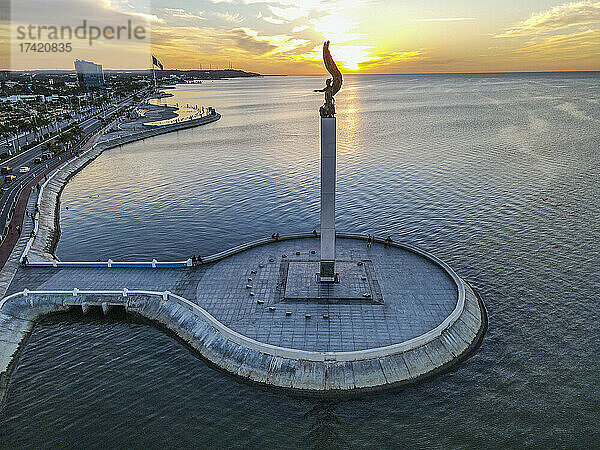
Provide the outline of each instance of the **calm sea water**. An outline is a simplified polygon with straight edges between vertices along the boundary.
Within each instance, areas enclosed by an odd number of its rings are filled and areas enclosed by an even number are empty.
[[[284,447],[597,447],[600,443],[600,316],[598,312],[600,292],[600,73],[581,74],[456,75],[448,76],[347,76],[338,98],[338,229],[381,234],[415,244],[443,258],[480,291],[488,308],[490,327],[480,351],[452,372],[402,391],[347,401],[329,402],[292,397],[251,387],[210,368],[173,338],[147,324],[115,319],[61,317],[36,326],[16,369],[0,420],[0,446],[81,446]],[[276,232],[310,231],[318,225],[319,166],[318,93],[325,77],[278,77],[208,82],[194,86],[179,86],[166,102],[215,107],[224,116],[215,124],[153,138],[106,152],[70,181],[61,198],[62,235],[58,250],[60,259],[172,259],[214,252]]]

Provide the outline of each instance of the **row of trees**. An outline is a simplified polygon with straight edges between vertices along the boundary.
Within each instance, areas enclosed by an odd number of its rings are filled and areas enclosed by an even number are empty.
[[[42,153],[51,152],[57,154],[64,150],[69,150],[75,146],[81,139],[84,134],[84,130],[79,125],[75,125],[67,130],[63,132],[53,140],[46,142],[42,147]]]
[[[5,144],[6,148],[5,152],[12,154],[13,149],[18,153],[23,145],[33,144],[52,133],[54,125],[66,120],[76,118],[79,113],[101,113],[107,110],[113,100],[118,100],[144,87],[146,80],[133,78],[120,75],[111,80],[112,87],[110,91],[87,93],[86,96],[76,95],[76,89],[55,86],[54,89],[45,79],[45,87],[50,91],[57,91],[58,97],[45,102],[42,96],[17,102],[0,102],[0,148]],[[33,79],[28,79],[21,84],[28,86],[38,83]],[[63,146],[68,146],[68,142],[62,142]],[[32,95],[38,91],[31,91]],[[2,93],[6,90],[4,85]],[[23,93],[23,90],[17,91]]]
[[[75,124],[67,130],[58,135],[53,141],[47,142],[44,146],[43,151],[48,151],[57,152],[66,149],[70,149],[73,145],[79,141],[84,133],[83,128],[77,124]],[[52,122],[48,120],[37,121],[36,127],[32,127],[30,123],[17,121],[12,123],[0,123],[0,133],[6,140],[7,147],[11,147],[9,139],[11,135],[24,131],[32,131],[36,134],[39,133],[41,138],[44,128],[49,134],[49,126]]]
[[[84,134],[84,131],[82,127],[78,125],[74,125],[69,129],[58,136],[55,140],[58,146],[51,150],[56,153],[62,150],[70,150],[73,146],[79,142]],[[45,145],[53,143],[55,141],[51,141],[45,144]]]
[[[53,121],[50,117],[46,116],[35,117],[35,116],[26,117],[22,116],[16,116],[8,119],[1,123],[0,124],[0,133],[7,141],[11,136],[23,133],[33,133],[34,139],[42,135],[50,132],[50,127],[53,123]]]
[[[0,103],[0,113],[4,120],[0,124],[0,138],[5,142],[8,153],[14,148],[18,151],[23,143],[16,138],[20,135],[24,135],[25,143],[40,140],[45,136],[50,134],[56,122],[72,118],[78,112],[88,112],[92,107],[94,112],[101,112],[107,109],[110,102],[109,96],[100,96],[79,102],[76,106],[72,104],[73,98],[66,97],[58,99],[50,104],[36,100],[16,104],[5,102]],[[69,106],[73,106],[72,113],[65,112]],[[11,139],[15,139],[15,146],[11,144]]]

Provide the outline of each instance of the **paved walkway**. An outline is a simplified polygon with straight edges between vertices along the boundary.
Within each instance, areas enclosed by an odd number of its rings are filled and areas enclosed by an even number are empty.
[[[319,240],[314,238],[301,238],[271,243],[246,250],[213,263],[188,269],[62,268],[20,268],[6,294],[24,290],[113,290],[121,288],[160,291],[168,290],[198,304],[226,326],[248,337],[263,343],[309,351],[350,351],[385,346],[406,341],[423,334],[439,325],[457,305],[458,291],[455,282],[447,272],[433,261],[405,249],[378,244],[368,249],[365,241],[354,239],[337,239],[337,254],[341,282],[337,286],[319,291],[316,280]]]

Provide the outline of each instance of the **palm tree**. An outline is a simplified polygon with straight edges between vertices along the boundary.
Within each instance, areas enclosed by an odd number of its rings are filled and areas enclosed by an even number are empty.
[[[13,136],[11,148],[17,151],[19,146],[18,137],[19,130],[16,124],[13,123],[9,123],[8,126],[9,133]],[[10,154],[14,153],[10,149],[9,154]]]
[[[24,119],[20,118],[14,119],[13,132],[15,136],[15,140],[17,147],[17,151],[20,149],[21,145],[20,146],[19,134],[26,129],[27,123]]]
[[[75,135],[79,136],[83,134],[83,129],[78,123],[71,128],[71,130]]]
[[[54,142],[53,141],[49,141],[45,143],[42,148],[43,153],[51,152],[54,153],[58,148]]]
[[[61,148],[70,141],[70,136],[69,138],[68,132],[64,131],[66,132],[61,133],[56,139],[56,140],[61,146]]]
[[[7,148],[10,148],[10,143],[9,138],[12,132],[12,128],[10,124],[6,122],[4,122],[0,124],[0,135],[4,136],[6,143]]]
[[[26,144],[29,143],[29,135],[35,132],[36,127],[34,124],[32,119],[28,119],[30,120],[24,120],[23,124],[23,128],[25,132],[25,140]],[[35,136],[34,134],[34,138],[35,140]]]
[[[51,123],[50,119],[46,116],[42,116],[38,118],[37,123],[39,128],[42,135],[51,133],[50,132],[49,127],[50,122]],[[44,133],[44,127],[46,127],[46,133]]]
[[[84,133],[84,131],[80,125],[77,124],[72,127],[70,131],[69,131],[72,137],[75,142],[79,140]]]

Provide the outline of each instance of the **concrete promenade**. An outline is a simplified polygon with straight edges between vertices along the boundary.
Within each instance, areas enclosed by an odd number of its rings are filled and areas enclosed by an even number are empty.
[[[44,182],[44,177],[46,177],[67,161],[73,157],[70,153],[66,153],[56,161],[52,161],[51,165],[38,173],[26,184],[21,188],[15,200],[14,207],[14,211],[11,218],[11,222],[15,224],[12,231],[5,236],[0,244],[0,271],[8,260],[16,244],[20,237],[16,230],[16,225],[24,227],[24,220],[28,202],[31,193],[35,186]],[[97,137],[102,133],[101,129],[88,139],[79,151],[85,152],[91,145]]]
[[[0,307],[1,370],[5,371],[21,341],[39,315],[79,307],[86,311],[93,307],[108,309],[117,306],[150,319],[171,330],[214,365],[233,374],[257,383],[313,394],[326,394],[384,389],[409,383],[440,372],[468,356],[481,340],[486,326],[485,310],[473,290],[444,263],[411,247],[394,244],[386,247],[381,239],[370,249],[359,236],[338,234],[339,285],[328,287],[334,292],[325,292],[311,281],[318,271],[319,240],[309,234],[277,240],[266,239],[206,258],[203,265],[178,269],[144,268],[26,267],[18,270]]]

